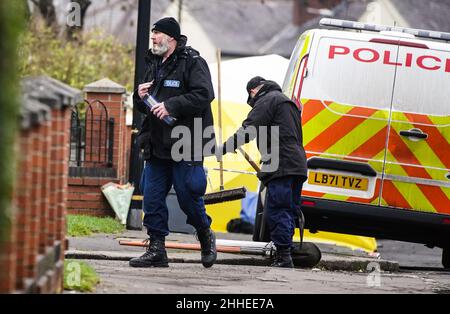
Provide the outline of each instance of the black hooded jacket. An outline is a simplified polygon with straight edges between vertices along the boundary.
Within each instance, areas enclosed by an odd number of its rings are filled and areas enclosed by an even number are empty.
[[[146,115],[138,135],[137,140],[144,152],[144,159],[149,159],[153,156],[163,159],[172,159],[171,152],[172,147],[179,139],[183,139],[183,147],[179,152],[191,157],[182,159],[189,161],[193,160],[200,161],[210,154],[203,154],[203,147],[209,142],[208,146],[215,146],[215,138],[213,130],[213,117],[211,109],[211,103],[214,98],[214,93],[208,66],[206,62],[197,51],[186,45],[187,37],[182,35],[173,54],[162,64],[162,57],[154,55],[149,49],[146,59],[147,68],[145,74],[140,83],[154,81],[149,93],[159,102],[164,102],[167,110],[171,116],[177,119],[177,123],[172,127],[152,114],[149,109],[140,98],[136,89],[133,98],[134,104],[138,110]],[[175,138],[172,138],[172,128],[179,126],[185,126],[190,132],[189,138],[187,133],[174,132]],[[209,132],[205,132],[207,136],[203,138],[203,133],[207,127]],[[193,140],[198,141],[195,146]]]
[[[263,86],[249,103],[252,109],[236,133],[228,139],[224,146],[224,152],[235,152],[236,148],[241,145],[250,141],[256,137],[258,148],[261,152],[262,162],[261,171],[258,175],[259,179],[266,185],[271,179],[288,176],[300,176],[306,178],[307,174],[306,157],[302,142],[301,112],[295,104],[287,97],[282,93],[279,85],[272,81],[265,81]],[[251,134],[249,127],[256,127],[256,133]]]

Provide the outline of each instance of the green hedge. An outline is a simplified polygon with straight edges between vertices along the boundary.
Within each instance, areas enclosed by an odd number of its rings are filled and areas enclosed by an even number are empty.
[[[21,40],[19,71],[21,76],[45,74],[81,90],[85,85],[106,77],[124,86],[129,90],[132,90],[134,77],[134,48],[120,43],[112,36],[108,36],[99,30],[81,33],[77,40],[69,41],[65,38],[55,35],[54,31],[31,19],[27,30]]]
[[[0,241],[8,240],[11,216],[11,204],[12,192],[15,175],[15,168],[14,143],[16,135],[19,108],[18,93],[18,75],[16,63],[17,59],[17,41],[23,26],[24,14],[22,5],[24,1],[0,1],[0,98]]]

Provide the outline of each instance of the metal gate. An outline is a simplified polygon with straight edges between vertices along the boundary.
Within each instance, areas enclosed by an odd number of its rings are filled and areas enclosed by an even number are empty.
[[[114,128],[114,118],[109,117],[108,110],[103,102],[96,100],[90,103],[87,100],[72,111],[70,137],[69,176],[115,177],[117,169],[113,169]]]

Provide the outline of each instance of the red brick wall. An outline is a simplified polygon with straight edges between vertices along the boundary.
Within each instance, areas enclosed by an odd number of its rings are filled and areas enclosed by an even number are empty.
[[[51,120],[29,129],[21,131],[18,137],[16,149],[17,149],[16,182],[13,197],[14,214],[10,240],[7,247],[0,255],[1,270],[0,275],[0,293],[16,292],[45,293],[61,292],[63,285],[63,268],[65,236],[65,218],[67,198],[67,183],[69,144],[70,108],[51,110]]]
[[[18,158],[18,166],[17,179],[14,200],[15,200],[16,216],[16,224],[15,222],[17,239],[16,248],[16,273],[17,279],[15,283],[18,290],[24,289],[24,283],[23,279],[27,276],[28,260],[28,254],[30,251],[31,241],[30,243],[31,226],[30,224],[31,216],[27,214],[27,209],[31,208],[32,199],[30,194],[32,182],[28,178],[32,171],[31,154],[19,153],[22,152],[31,152],[32,136],[30,131],[27,130],[22,132],[19,138],[18,151],[16,155]]]
[[[13,223],[10,230],[10,235],[8,239],[9,240],[1,239],[0,240],[0,293],[6,293],[11,292],[15,290],[16,272],[16,259],[17,261],[16,244],[17,242],[15,234],[16,225],[17,224]]]
[[[119,183],[118,180],[107,178],[92,178],[70,177],[68,182],[69,182],[68,204],[67,209],[69,214],[83,214],[97,216],[109,216],[114,217],[114,213],[101,191],[101,186],[109,182]]]

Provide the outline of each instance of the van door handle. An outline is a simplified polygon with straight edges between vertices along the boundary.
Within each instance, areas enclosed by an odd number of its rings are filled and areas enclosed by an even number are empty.
[[[404,130],[400,131],[400,135],[406,137],[412,137],[418,139],[426,139],[428,138],[428,134],[423,132],[419,129],[413,129],[409,130]]]

